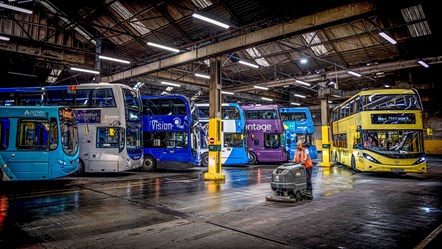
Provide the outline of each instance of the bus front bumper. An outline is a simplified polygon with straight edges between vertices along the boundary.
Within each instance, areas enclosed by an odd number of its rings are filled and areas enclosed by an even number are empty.
[[[389,164],[377,164],[365,159],[361,159],[364,160],[364,166],[365,167],[361,168],[358,167],[359,170],[366,172],[384,172],[403,173],[425,173],[427,172],[426,161],[422,163],[418,164],[409,165]]]

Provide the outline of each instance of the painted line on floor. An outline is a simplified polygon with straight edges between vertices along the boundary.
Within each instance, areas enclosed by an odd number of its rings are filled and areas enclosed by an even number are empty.
[[[442,230],[442,224],[441,224],[432,232],[419,244],[415,247],[413,248],[416,249],[422,249],[426,247]]]

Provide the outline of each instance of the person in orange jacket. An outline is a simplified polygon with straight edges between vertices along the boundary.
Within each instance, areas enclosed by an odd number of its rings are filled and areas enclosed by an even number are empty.
[[[313,163],[310,157],[308,149],[303,146],[302,142],[298,141],[296,144],[297,149],[295,152],[294,162],[299,163],[303,165],[306,171],[307,181],[307,193],[306,197],[309,199],[313,199],[312,192],[312,183],[311,179],[312,175],[312,169]]]

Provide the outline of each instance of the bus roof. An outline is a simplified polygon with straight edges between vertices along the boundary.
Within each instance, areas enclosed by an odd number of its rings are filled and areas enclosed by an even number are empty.
[[[269,105],[253,106],[250,105],[246,106],[241,106],[243,110],[277,110],[279,109],[277,105]]]
[[[236,103],[222,103],[222,106],[231,106],[240,107],[240,105]],[[197,105],[195,106],[208,107],[209,105],[209,103],[199,103],[194,105]]]
[[[382,95],[387,95],[406,94],[410,94],[414,95],[417,94],[415,89],[402,89],[400,88],[396,89],[392,88],[394,89],[380,89],[364,90],[359,92],[352,96],[348,99],[342,103],[337,106],[338,107],[333,108],[333,110],[340,107],[341,106],[352,100],[354,98],[358,96],[362,96],[377,95],[381,94]]]
[[[142,95],[141,98],[144,99],[169,99],[167,98],[183,99],[190,103],[189,99],[186,96],[178,94],[174,94],[172,95]]]
[[[280,112],[283,113],[302,112],[305,113],[310,113],[310,109],[305,107],[290,107],[288,108],[280,108]]]
[[[82,89],[90,87],[113,86],[120,86],[120,87],[132,89],[132,88],[124,84],[116,83],[83,83],[85,84],[73,85],[63,85],[47,86],[31,87],[27,87],[5,88],[0,88],[0,92],[14,93],[15,92],[42,92],[46,90],[65,90],[71,87],[74,87],[78,89]]]

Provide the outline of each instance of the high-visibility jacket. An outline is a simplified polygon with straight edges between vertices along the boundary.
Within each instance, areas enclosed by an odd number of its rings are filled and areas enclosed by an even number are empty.
[[[376,144],[373,140],[371,143],[367,140],[365,142],[365,146],[363,147],[368,148],[372,148],[376,146]]]
[[[311,159],[308,153],[305,153],[305,151],[306,149],[299,150],[298,148],[295,153],[295,162],[303,164],[303,165],[305,168],[309,168],[313,166],[312,160]]]

